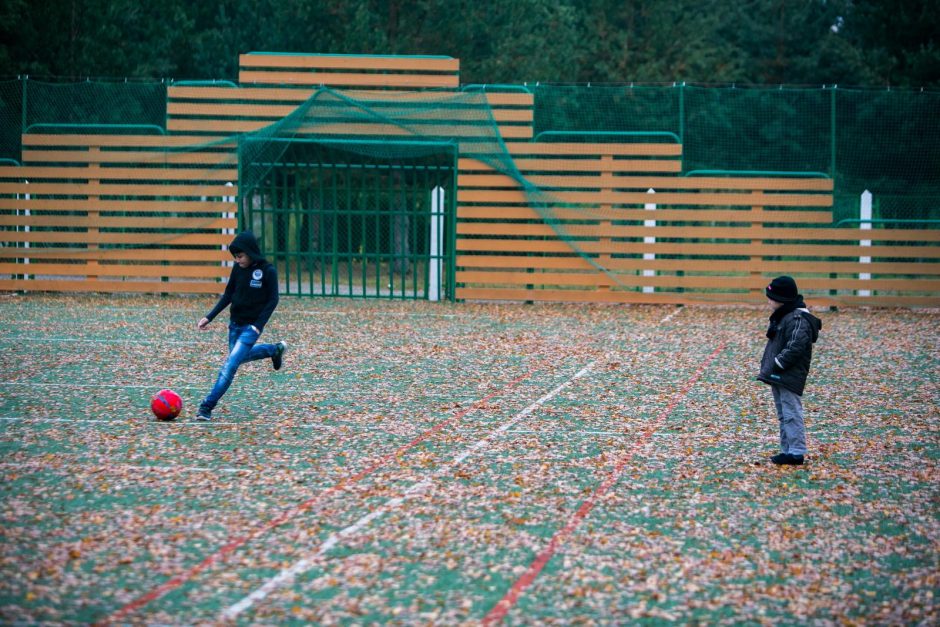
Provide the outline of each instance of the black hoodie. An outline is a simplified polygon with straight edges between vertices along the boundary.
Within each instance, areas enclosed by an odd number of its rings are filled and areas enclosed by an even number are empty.
[[[279,302],[278,282],[276,268],[263,257],[254,234],[250,231],[244,231],[236,236],[229,246],[229,251],[234,255],[239,252],[245,252],[253,262],[248,268],[242,268],[236,263],[232,269],[226,288],[216,305],[205,317],[211,321],[227,306],[231,304],[230,316],[233,323],[243,325],[252,324],[261,332]]]

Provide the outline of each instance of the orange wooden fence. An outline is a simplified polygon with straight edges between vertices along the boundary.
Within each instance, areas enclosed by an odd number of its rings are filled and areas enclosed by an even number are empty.
[[[0,166],[0,290],[219,292],[230,259],[224,248],[236,226],[238,186],[237,137],[280,121],[324,87],[379,107],[449,98],[449,116],[429,123],[419,132],[453,137],[459,146],[455,258],[458,299],[649,303],[740,302],[763,300],[762,287],[776,274],[792,274],[813,303],[940,307],[940,230],[836,228],[832,223],[832,181],[824,178],[738,173],[685,177],[679,143],[589,143],[533,141],[535,98],[523,89],[484,91],[476,99],[461,91],[458,60],[444,57],[249,54],[240,56],[239,85],[183,84],[168,87],[167,135],[25,134],[22,166]],[[325,109],[312,127],[317,134],[384,138],[408,132],[378,121],[354,121]],[[511,159],[498,154],[505,167],[496,168],[470,139],[480,130],[469,122],[483,108],[493,119]]]
[[[769,276],[787,273],[796,276],[802,289],[815,303],[937,305],[940,292],[940,230],[890,229],[865,230],[832,227],[832,180],[824,178],[746,175],[678,176],[682,147],[675,144],[531,144],[509,145],[523,180],[504,175],[473,159],[460,160],[457,234],[458,298],[606,302],[682,303],[760,301]],[[860,247],[862,237],[871,239],[871,246]],[[526,181],[539,187],[527,192]]]
[[[237,169],[230,146],[187,150],[187,146],[204,143],[203,138],[156,136],[48,134],[23,135],[23,166],[0,166],[0,224],[3,245],[0,249],[0,290],[23,290],[130,292],[218,292],[220,279],[228,276],[230,256],[222,250],[236,226]]]

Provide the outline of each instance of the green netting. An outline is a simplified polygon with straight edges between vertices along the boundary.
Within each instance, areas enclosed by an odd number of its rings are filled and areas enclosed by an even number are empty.
[[[682,144],[682,175],[720,171],[768,172],[831,177],[835,185],[835,221],[858,219],[858,194],[867,189],[875,195],[873,219],[935,224],[940,220],[940,94],[931,92],[818,89],[711,87],[677,84],[661,86],[503,86],[502,91],[528,91],[534,95],[534,137],[540,141],[601,141],[678,142]],[[598,208],[564,204],[552,183],[536,185],[522,177],[507,149],[485,94],[494,88],[472,87],[460,91],[382,92],[366,99],[339,90],[321,88],[288,115],[259,130],[168,151],[219,151],[228,156],[218,167],[237,167],[242,217],[246,220],[259,205],[302,205],[298,197],[324,183],[324,164],[379,172],[374,178],[362,177],[362,194],[369,195],[374,211],[393,204],[394,187],[417,171],[449,170],[455,177],[456,155],[476,158],[520,183],[527,202],[579,254],[620,283],[616,275],[583,249],[576,223],[557,219],[558,208],[584,209],[586,220],[602,217]],[[20,132],[74,131],[77,125],[108,129],[166,129],[167,91],[163,83],[105,83],[55,84],[22,79],[0,84],[2,158],[21,161]],[[394,228],[378,227],[390,235],[367,251],[367,234],[345,235],[347,252],[390,254],[397,247]],[[310,225],[299,224],[272,228],[268,250],[280,250],[285,241],[309,232]],[[350,180],[332,172],[328,179],[333,190],[350,188]],[[287,182],[299,192],[276,197],[272,189]],[[245,103],[234,88],[230,103]],[[157,166],[165,157],[158,150],[152,159]],[[383,169],[399,172],[397,176],[381,176]],[[452,177],[434,185],[454,185]],[[419,230],[409,228],[411,240]]]
[[[21,154],[20,145],[20,138],[22,130],[23,97],[23,81],[15,80],[11,81],[0,81],[0,160],[19,162]]]
[[[680,136],[683,146],[683,171],[708,170],[821,172],[834,179],[838,218],[858,216],[858,196],[866,189],[883,198],[881,218],[940,220],[940,93],[890,90],[851,90],[822,87],[814,89],[775,88],[703,87],[678,84],[670,86],[539,86],[532,88],[536,96],[536,131],[670,132]]]
[[[614,87],[600,86],[536,86],[530,88],[535,95],[535,113],[534,122],[536,135],[547,132],[644,132],[649,133],[670,132],[682,137],[681,108],[681,91],[670,87],[618,86]]]
[[[115,127],[152,127],[151,131],[166,128],[166,85],[162,82],[118,82],[88,81],[61,83],[21,78],[12,80],[0,81],[0,159],[21,161],[21,135],[26,132],[89,132],[79,127],[91,125],[111,125]],[[120,132],[113,128],[103,132]]]
[[[674,133],[683,143],[683,170],[819,171],[834,178],[837,194],[865,190],[896,194],[939,194],[940,186],[940,93],[886,90],[703,87],[679,84],[667,86],[527,86],[535,96],[534,132],[597,133],[601,132]],[[166,126],[166,84],[162,82],[104,82],[54,83],[22,78],[0,82],[0,158],[20,160],[20,132],[34,130],[35,125],[97,124]],[[427,98],[392,101],[357,102],[338,91],[323,90],[274,128],[265,130],[261,135],[290,134],[299,127],[346,120],[387,121],[402,128],[407,137],[454,140],[425,129],[454,120],[455,110],[480,127],[477,139],[496,141],[496,130],[477,89],[448,97],[429,92]],[[319,121],[317,113],[330,110],[330,117]],[[349,113],[343,117],[335,113],[345,106]]]

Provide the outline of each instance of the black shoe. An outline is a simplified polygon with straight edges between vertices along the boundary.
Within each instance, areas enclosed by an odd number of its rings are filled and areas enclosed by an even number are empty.
[[[281,341],[276,344],[276,350],[275,354],[271,357],[274,370],[279,370],[282,366],[282,361],[284,353],[286,352],[287,346],[285,342]]]
[[[804,461],[804,455],[795,455],[787,453],[781,453],[770,458],[774,464],[783,465],[803,465]]]

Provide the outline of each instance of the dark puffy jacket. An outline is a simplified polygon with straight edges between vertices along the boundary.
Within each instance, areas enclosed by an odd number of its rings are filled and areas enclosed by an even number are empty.
[[[771,326],[770,331],[773,337],[768,340],[761,362],[760,372],[757,379],[766,383],[779,385],[799,395],[803,394],[812,358],[812,346],[818,338],[823,323],[805,309],[797,309],[785,315],[776,325]]]

